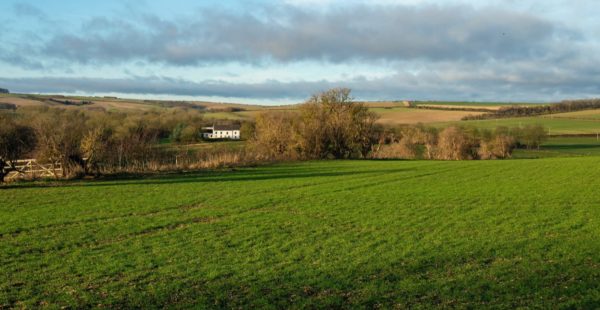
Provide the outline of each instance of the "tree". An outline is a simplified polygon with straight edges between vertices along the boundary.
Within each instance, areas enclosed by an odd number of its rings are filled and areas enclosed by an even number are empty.
[[[12,171],[17,171],[16,164],[16,160],[20,159],[28,153],[32,151],[35,146],[35,135],[33,130],[31,127],[19,124],[7,116],[0,114],[0,182],[4,182],[5,176]]]
[[[46,161],[52,163],[60,163],[63,170],[63,176],[67,177],[78,167],[85,171],[85,164],[80,145],[83,134],[85,131],[85,115],[78,111],[74,111],[60,110],[56,109],[37,117],[34,121],[34,126],[38,142],[36,150],[36,155],[38,160]]]
[[[424,148],[424,152],[423,157],[427,159],[434,159],[436,150],[437,149],[438,135],[437,129],[433,127],[427,127],[422,124],[416,124],[418,125],[406,127],[403,131],[403,136],[409,139],[410,143],[416,145],[422,145]]]
[[[300,107],[300,114],[290,113],[267,112],[258,116],[254,127],[254,136],[250,141],[255,150],[272,158],[337,158],[366,157],[378,139],[375,126],[376,114],[369,111],[367,107],[360,103],[353,102],[348,88],[336,88],[314,95]]]
[[[527,146],[528,149],[533,148],[539,148],[542,143],[547,140],[547,131],[542,125],[536,124],[538,125],[528,125],[524,127],[521,131],[521,138],[520,143]]]
[[[200,140],[201,130],[201,124],[191,124],[182,129],[180,135],[180,141],[184,143],[192,143],[196,142]]]
[[[437,140],[437,132],[434,127],[429,128],[419,124],[417,125],[404,125],[398,128],[393,128],[382,134],[385,136],[381,137],[378,147],[373,153],[373,157],[378,158],[397,158],[412,159],[422,157],[428,159],[433,158],[435,152]],[[380,144],[388,144],[383,146]]]
[[[378,116],[369,110],[364,104],[355,102],[351,96],[351,90],[346,88],[335,88],[312,96],[307,102],[300,107],[301,115],[301,126],[300,131],[302,151],[307,158],[323,158],[332,157],[337,159],[358,156],[366,157],[372,146],[376,143],[378,138],[375,134],[375,122]]]
[[[115,133],[115,150],[117,161],[117,165],[119,169],[128,166],[132,168],[145,168],[149,162],[159,151],[155,146],[160,135],[160,130],[141,119],[133,119],[126,123],[118,127]]]
[[[298,115],[287,112],[267,112],[257,115],[255,127],[255,134],[250,141],[250,146],[256,153],[261,154],[270,159],[294,158],[298,157],[298,138],[297,131]]]
[[[94,172],[97,176],[100,172],[100,167],[103,163],[105,164],[109,161],[110,151],[112,148],[112,130],[103,126],[90,128],[83,136],[80,145],[83,158],[85,158],[85,162],[84,171],[86,175],[90,172]]]
[[[474,159],[474,151],[475,142],[472,136],[471,136],[462,128],[455,126],[451,126],[446,128],[439,133],[436,158],[447,160],[453,160]]]
[[[173,129],[169,137],[172,142],[181,142],[182,140],[182,134],[183,130],[188,126],[184,123],[178,123]]]
[[[491,159],[508,158],[511,156],[512,152],[516,145],[516,140],[510,133],[509,129],[505,127],[498,127],[493,133],[485,131],[481,140],[479,149],[478,154],[481,159]]]
[[[400,141],[392,143],[385,145],[381,145],[376,149],[372,152],[372,158],[385,159],[399,159],[397,158],[406,159],[412,159],[417,158],[418,154],[418,145],[410,143],[409,139],[401,139]]]
[[[240,138],[244,140],[248,140],[252,139],[255,135],[255,130],[256,130],[254,122],[250,122],[246,121],[241,124],[240,133]]]

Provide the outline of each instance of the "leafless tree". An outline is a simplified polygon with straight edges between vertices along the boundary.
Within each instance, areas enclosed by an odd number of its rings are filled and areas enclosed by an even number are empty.
[[[436,156],[437,159],[450,160],[474,159],[473,152],[475,144],[474,139],[461,128],[456,126],[451,126],[446,128],[439,133]]]
[[[363,103],[354,102],[351,96],[351,90],[346,88],[336,88],[313,95],[300,109],[301,113],[301,146],[306,157],[313,158],[347,158],[357,156],[365,157],[379,138],[374,134],[377,115],[369,110]]]

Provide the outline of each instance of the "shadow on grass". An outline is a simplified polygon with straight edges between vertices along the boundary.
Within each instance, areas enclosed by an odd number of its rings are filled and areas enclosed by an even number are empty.
[[[350,176],[363,175],[374,175],[386,173],[408,172],[416,169],[414,168],[376,169],[368,169],[347,171],[323,170],[322,167],[302,166],[294,166],[288,167],[278,166],[274,166],[267,169],[254,170],[246,168],[238,170],[234,169],[227,171],[206,171],[149,174],[137,174],[115,175],[98,179],[88,180],[64,180],[33,182],[26,182],[2,186],[0,189],[35,188],[48,187],[95,187],[129,185],[146,185],[192,183],[235,182],[246,182],[276,180]]]
[[[547,150],[563,151],[576,150],[592,149],[597,151],[600,152],[600,144],[565,144],[563,145],[547,145],[542,147],[542,149]]]

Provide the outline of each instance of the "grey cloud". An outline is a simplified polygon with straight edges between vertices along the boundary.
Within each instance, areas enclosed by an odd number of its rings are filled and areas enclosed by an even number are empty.
[[[0,61],[10,64],[15,64],[20,66],[20,67],[32,70],[39,70],[44,69],[44,65],[39,61],[35,59],[30,58],[20,53],[15,50],[0,50]],[[25,50],[23,46],[19,46],[19,50]]]
[[[561,67],[553,67],[541,62],[515,61],[506,66],[496,66],[492,64],[476,64],[464,62],[443,62],[434,64],[422,63],[421,73],[408,73],[399,68],[397,74],[373,80],[362,78],[356,78],[341,82],[317,81],[282,82],[273,80],[256,83],[233,83],[209,80],[198,82],[179,79],[154,77],[135,77],[124,79],[78,78],[0,78],[0,87],[7,88],[19,92],[64,93],[106,93],[197,96],[208,97],[212,96],[245,99],[290,99],[299,101],[318,91],[334,87],[351,87],[357,99],[374,100],[413,99],[460,100],[554,101],[569,98],[600,96],[600,75],[592,64],[597,60],[591,59]],[[589,67],[587,69],[573,69],[568,66],[579,68]]]
[[[19,92],[108,93],[159,95],[212,96],[246,99],[269,99],[288,98],[300,101],[316,91],[338,86],[350,87],[360,99],[383,99],[528,100],[543,101],[600,95],[600,57],[596,56],[597,42],[589,40],[589,33],[577,31],[534,15],[507,10],[461,6],[353,6],[316,12],[303,8],[284,6],[263,7],[248,13],[234,13],[215,9],[203,10],[176,20],[150,15],[136,15],[128,18],[98,17],[90,19],[78,29],[68,30],[57,28],[43,35],[49,38],[31,36],[22,41],[22,33],[17,33],[18,44],[3,38],[5,47],[0,49],[0,61],[51,75],[52,68],[60,68],[64,72],[75,62],[89,64],[92,69],[95,65],[133,63],[139,68],[149,63],[172,65],[210,65],[234,62],[272,66],[300,61],[371,64],[377,66],[391,66],[397,74],[374,80],[357,78],[339,82],[318,81],[238,83],[206,80],[201,82],[153,76],[138,76],[139,72],[128,73],[130,78],[120,79],[80,77],[21,78],[0,77],[0,86]],[[14,7],[18,15],[44,17],[33,7]]]
[[[38,8],[29,4],[21,2],[13,4],[13,8],[14,12],[19,16],[24,17],[32,17],[42,19],[46,19],[46,14]]]
[[[330,85],[327,81],[317,82],[282,83],[277,81],[268,81],[256,84],[236,83],[230,83],[219,81],[205,81],[198,83],[179,79],[150,77],[150,78],[135,77],[126,79],[78,78],[0,78],[0,85],[13,91],[28,93],[74,93],[78,92],[93,93],[110,93],[133,94],[161,95],[198,96],[214,96],[238,98],[273,98],[277,99],[288,98],[301,98],[314,92],[324,86]]]
[[[83,63],[115,63],[136,60],[182,65],[193,65],[220,62],[262,63],[266,61],[289,62],[308,60],[342,62],[351,60],[368,61],[374,60],[397,61],[416,59],[437,61],[454,60],[522,59],[533,57],[543,57],[552,52],[551,47],[560,36],[570,33],[569,40],[576,40],[576,34],[565,30],[544,19],[527,14],[497,9],[477,9],[465,6],[377,6],[373,7],[353,6],[348,8],[319,12],[289,6],[264,8],[262,12],[241,14],[214,10],[202,10],[191,16],[174,21],[150,15],[132,20],[100,17],[91,19],[76,32],[58,34],[42,44],[41,53],[58,59],[73,60]]]

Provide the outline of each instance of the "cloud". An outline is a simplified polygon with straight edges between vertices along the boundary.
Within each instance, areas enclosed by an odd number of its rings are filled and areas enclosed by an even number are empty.
[[[47,17],[45,13],[43,11],[36,7],[27,3],[22,2],[18,2],[13,5],[13,9],[16,15],[22,17],[31,17],[40,19],[45,20]]]
[[[145,78],[139,77],[123,79],[83,78],[69,78],[51,77],[49,78],[0,78],[0,84],[4,87],[17,92],[66,93],[84,92],[89,93],[111,93],[157,95],[202,96],[210,96],[241,98],[302,98],[324,86],[328,87],[329,83],[325,81],[319,82],[306,82],[284,83],[273,80],[255,84],[245,83],[229,83],[221,81],[213,81],[193,82],[180,79],[149,77]]]
[[[567,31],[544,19],[528,14],[490,8],[477,9],[469,6],[356,6],[320,11],[293,6],[271,6],[252,13],[236,13],[214,9],[197,11],[194,15],[171,20],[152,15],[132,20],[117,18],[96,17],[86,22],[79,31],[57,34],[42,45],[41,54],[51,57],[84,63],[116,63],[138,60],[178,65],[192,65],[234,62],[258,64],[268,62],[293,62],[311,60],[337,63],[348,61],[399,61],[415,59],[424,59],[433,61],[458,60],[484,61],[490,59],[518,59],[546,56],[555,39]]]
[[[290,99],[300,101],[316,92],[335,87],[350,87],[357,99],[376,100],[409,99],[424,100],[428,99],[447,100],[455,100],[556,101],[569,98],[592,97],[600,94],[600,70],[593,65],[598,59],[579,59],[560,67],[548,65],[542,62],[515,61],[506,66],[445,61],[434,64],[421,63],[419,73],[398,69],[398,73],[380,78],[370,79],[359,77],[337,82],[327,81],[304,81],[282,82],[275,80],[269,80],[258,83],[237,83],[214,80],[194,81],[162,77],[136,77],[119,79],[101,78],[56,77],[38,78],[0,78],[0,86],[16,92],[69,93],[107,93],[157,95],[172,95],[194,97],[222,97],[246,99]]]
[[[570,18],[555,19],[563,11],[546,9],[550,15],[523,8],[535,5],[523,3],[518,10],[500,0],[491,2],[505,5],[460,5],[451,0],[444,5],[433,5],[413,0],[378,0],[376,5],[329,1],[330,5],[315,7],[310,0],[289,0],[288,4],[250,5],[235,9],[211,6],[173,16],[141,13],[78,18],[50,29],[42,11],[26,4],[14,6],[15,16],[38,19],[37,27],[12,26],[9,37],[0,37],[0,69],[3,62],[21,76],[34,76],[27,78],[0,77],[0,86],[19,92],[109,93],[269,99],[288,98],[302,100],[314,92],[337,86],[351,87],[359,99],[375,99],[536,100],[556,100],[600,95],[600,77],[597,32],[597,22],[590,24],[594,2],[587,2],[586,9],[571,9],[587,18],[585,23],[562,23]],[[223,72],[234,67],[239,76],[229,80]],[[110,73],[131,78],[97,78]],[[213,74],[229,81],[210,80],[205,77]]]

